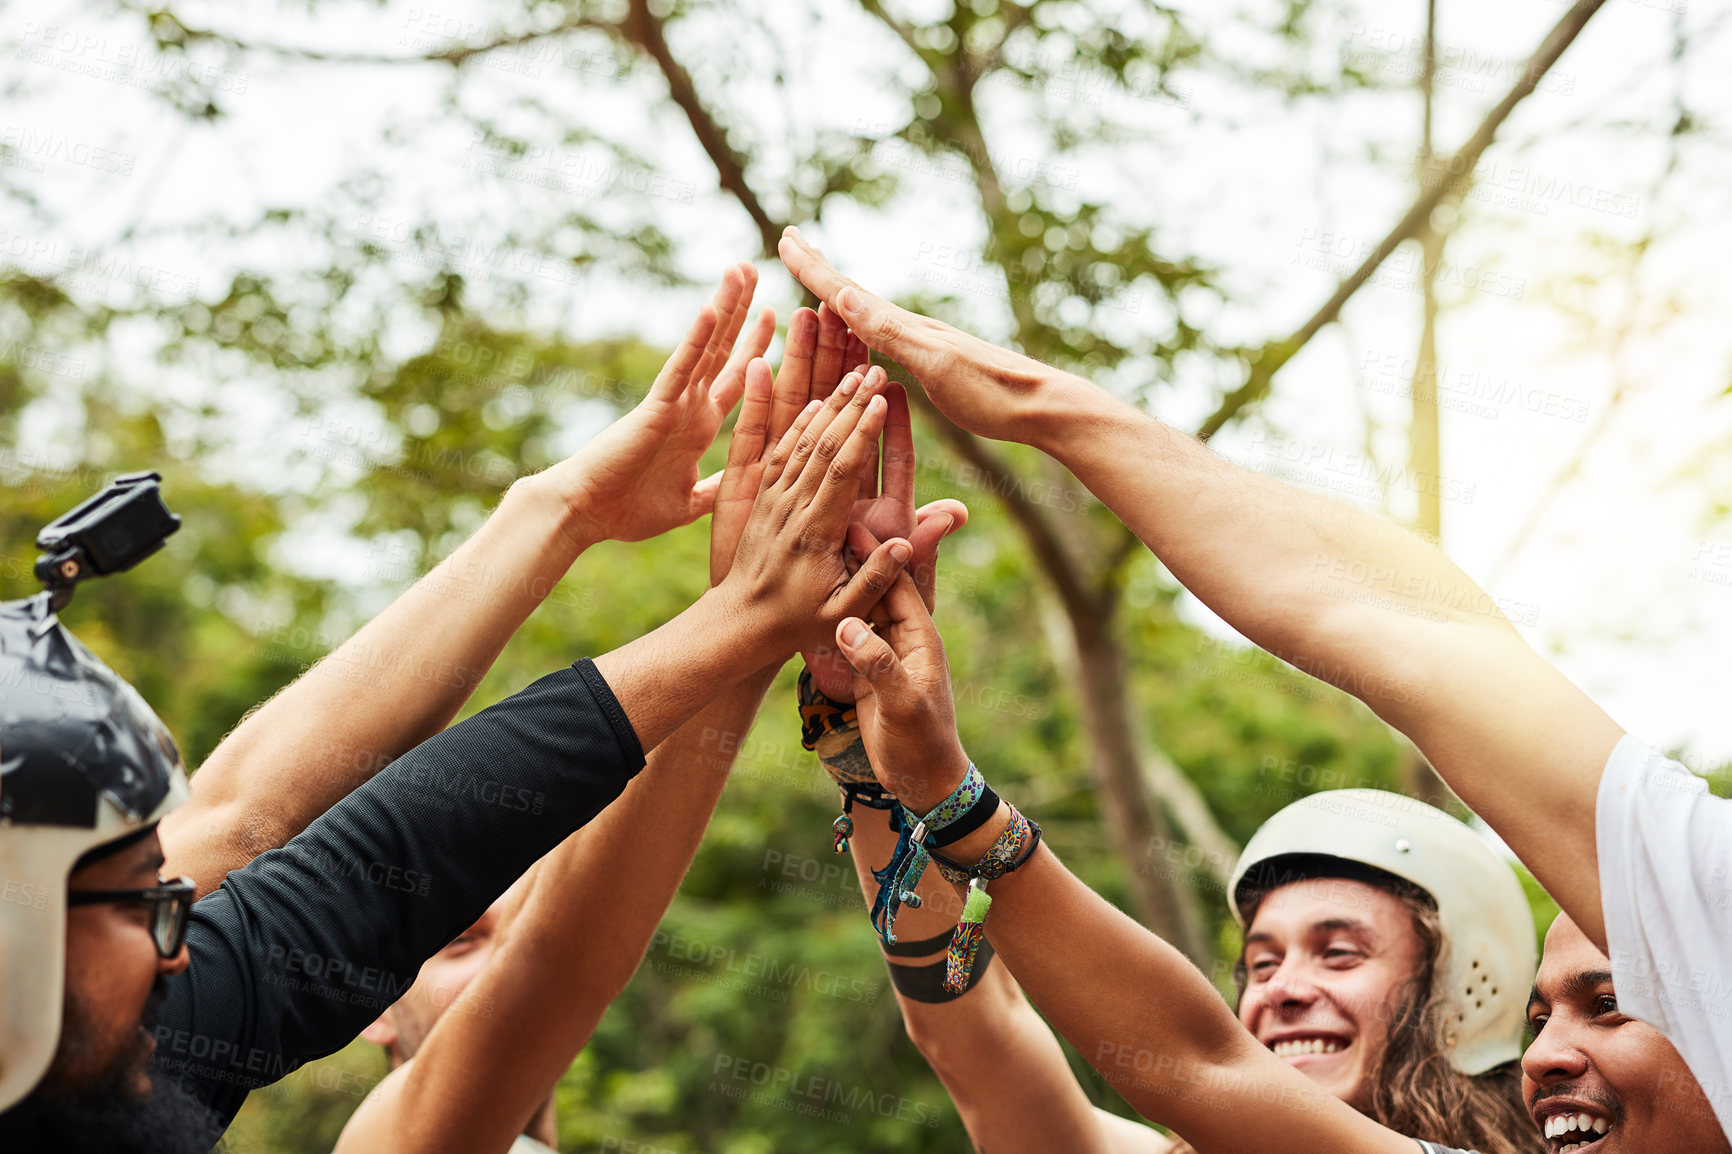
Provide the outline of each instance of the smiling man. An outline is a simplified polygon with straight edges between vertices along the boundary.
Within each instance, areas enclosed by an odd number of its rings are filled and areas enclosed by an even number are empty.
[[[1567,915],[1559,915],[1547,934],[1543,960],[1528,1005],[1528,1019],[1535,1036],[1522,1061],[1524,1099],[1552,1154],[1726,1154],[1732,1149],[1705,1094],[1674,1046],[1652,1025],[1620,1012],[1608,957],[1594,946]]]
[[[1482,1154],[1538,1154],[1542,1147],[1525,1114],[1518,1064],[1525,1026],[1522,1009],[1537,966],[1532,921],[1521,885],[1506,862],[1462,822],[1402,794],[1344,789],[1305,797],[1272,816],[1247,844],[1229,885],[1233,913],[1246,932],[1233,972],[1239,1031],[1322,1090],[1392,1132]],[[1184,1154],[1194,1147],[1094,1107],[1048,1027],[1018,988],[1016,967],[984,954],[975,986],[953,994],[937,982],[946,962],[910,963],[908,957],[944,951],[959,909],[946,881],[922,881],[921,906],[899,913],[897,944],[885,956],[909,1034],[947,1087],[977,1148],[999,1154]],[[862,808],[853,826],[854,860],[869,905],[878,888],[872,868],[890,857],[897,840],[881,810]],[[1123,1073],[1121,1042],[1089,1054],[1110,1078]],[[1167,1046],[1129,1050],[1132,1073],[1155,1069]],[[1166,982],[1117,992],[1126,1003],[1154,999]],[[1299,1150],[1271,1137],[1262,1148]],[[1209,1149],[1206,1130],[1196,1135],[1197,1149]]]
[[[977,436],[1027,442],[1064,466],[1143,540],[1186,589],[1254,644],[1357,697],[1410,740],[1457,795],[1498,833],[1595,946],[1606,950],[1627,1011],[1658,1028],[1675,1044],[1720,1117],[1722,1132],[1732,1135],[1732,919],[1726,916],[1732,867],[1732,800],[1712,797],[1706,783],[1630,734],[1530,646],[1489,594],[1434,546],[1389,521],[1237,466],[1215,455],[1195,439],[1083,379],[899,308],[848,281],[791,228],[779,248],[792,274],[834,309],[861,340],[913,373],[941,414]]]
[[[1255,911],[1237,970],[1242,991],[1238,1015],[1252,1035],[1320,1085],[1363,1112],[1372,1112],[1377,1096],[1378,1076],[1393,1039],[1387,1032],[1392,1020],[1404,1018],[1419,975],[1428,987],[1432,960],[1418,931],[1417,910],[1389,884],[1319,876],[1282,885],[1252,904]]]
[[[1253,915],[1246,966],[1274,966],[1268,1007],[1287,1015],[1277,1026],[1240,1020],[1185,956],[1105,901],[1066,869],[1029,820],[994,794],[960,746],[944,645],[906,574],[882,602],[886,619],[875,632],[856,620],[842,623],[836,641],[854,669],[860,737],[880,788],[895,793],[910,843],[939,831],[945,885],[966,892],[1001,969],[1010,971],[1047,1020],[1145,1117],[1171,1127],[1201,1153],[1448,1154],[1435,1134],[1401,1133],[1343,1099],[1326,1063],[1349,1065],[1367,1019],[1350,1011],[1347,986],[1337,987],[1341,1012],[1312,995],[1332,950],[1373,958],[1395,924],[1341,890],[1328,910],[1312,889],[1307,911],[1264,937]],[[1529,1116],[1510,1115],[1498,1138],[1562,1154],[1727,1154],[1706,1094],[1659,1030],[1618,1012],[1608,959],[1568,920],[1554,924],[1527,1013],[1539,1036],[1522,1059],[1522,1099]],[[1447,950],[1441,955],[1441,1013],[1422,1031],[1459,1068],[1475,1015],[1515,1018],[1516,1037],[1487,1033],[1483,1060],[1507,1041],[1513,1058],[1528,980],[1473,938],[1496,920],[1491,904],[1471,897],[1490,891],[1431,851],[1425,807],[1402,796],[1385,794],[1381,808],[1355,801],[1359,817],[1328,828],[1305,811],[1299,832],[1338,857],[1371,845],[1434,895]],[[971,1063],[984,1078],[1019,1080],[997,1053]],[[1389,1079],[1387,1062],[1372,1078],[1374,1093],[1407,1094],[1413,1083]],[[1116,1151],[1146,1149],[1115,1133],[1107,1143],[1045,1147]],[[1519,894],[1509,909],[1531,951],[1531,921]],[[967,934],[949,960],[968,978]],[[1452,1125],[1469,1105],[1459,1098],[1444,1119]],[[1305,800],[1315,807],[1340,806],[1328,793]],[[1276,882],[1293,863],[1275,853]],[[1229,889],[1242,906],[1244,874]],[[994,1151],[1024,1148],[1007,1140],[989,1145]],[[1470,895],[1451,914],[1450,893]]]

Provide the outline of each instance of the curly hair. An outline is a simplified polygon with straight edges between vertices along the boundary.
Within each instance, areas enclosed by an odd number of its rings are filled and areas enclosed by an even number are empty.
[[[1443,1046],[1443,1026],[1451,1011],[1448,993],[1435,978],[1444,936],[1434,900],[1423,890],[1391,875],[1373,878],[1360,870],[1342,871],[1343,875],[1386,889],[1407,908],[1421,946],[1421,962],[1389,1015],[1381,1051],[1374,1056],[1369,1117],[1401,1135],[1484,1154],[1543,1154],[1544,1144],[1522,1102],[1520,1064],[1514,1060],[1477,1075],[1463,1074],[1450,1063]],[[1235,1011],[1247,985],[1243,948],[1233,970],[1236,992]],[[1241,907],[1248,927],[1268,890],[1248,896]],[[1195,1154],[1194,1148],[1175,1135],[1174,1154]]]

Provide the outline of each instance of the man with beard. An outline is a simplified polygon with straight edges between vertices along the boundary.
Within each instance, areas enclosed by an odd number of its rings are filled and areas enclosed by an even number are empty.
[[[223,1129],[209,1110],[192,1095],[148,1067],[155,1042],[149,1030],[168,994],[168,977],[185,969],[185,953],[171,940],[175,956],[151,962],[150,945],[133,942],[139,921],[182,915],[160,915],[147,905],[75,905],[83,894],[124,891],[147,893],[158,887],[162,857],[153,837],[129,836],[96,847],[75,862],[66,918],[68,955],[85,963],[100,960],[91,973],[68,976],[60,1034],[62,1042],[46,1075],[25,1100],[0,1117],[0,1134],[9,1138],[7,1149],[22,1151],[136,1150],[175,1154],[198,1154],[212,1146]],[[133,967],[114,966],[106,953],[110,948],[143,955]],[[127,1006],[136,1004],[139,985],[147,992],[128,1024]],[[21,960],[10,950],[9,963]],[[40,956],[27,964],[44,965]]]
[[[183,1138],[208,1144],[252,1089],[342,1046],[406,988],[418,965],[473,921],[516,877],[621,793],[652,748],[728,685],[801,649],[824,647],[841,616],[868,611],[911,552],[902,538],[870,551],[853,574],[842,552],[857,482],[886,416],[876,376],[808,407],[769,458],[728,578],[669,624],[613,652],[553,674],[406,753],[281,848],[261,855],[194,907],[191,881],[161,881],[157,822],[186,797],[185,777],[173,740],[142,699],[58,624],[54,593],[0,607],[0,904],[0,1136],[13,1149],[176,1149]],[[138,1058],[153,1056],[210,1115],[201,1132],[89,1134],[93,1088],[160,1103]],[[143,1017],[159,980],[167,986],[153,1030]]]

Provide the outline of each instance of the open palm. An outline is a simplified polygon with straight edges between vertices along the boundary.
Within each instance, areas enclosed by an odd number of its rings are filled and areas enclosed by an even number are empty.
[[[635,541],[653,537],[711,511],[721,477],[699,478],[699,462],[744,390],[747,363],[766,349],[774,330],[774,314],[763,312],[739,351],[733,347],[746,322],[757,273],[748,262],[728,269],[711,304],[704,307],[640,404],[593,439],[578,454],[548,470],[571,511],[571,533],[579,538]]]

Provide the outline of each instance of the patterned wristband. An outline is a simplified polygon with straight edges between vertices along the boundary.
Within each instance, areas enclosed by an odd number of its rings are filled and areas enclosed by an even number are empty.
[[[918,908],[921,902],[915,891],[929,861],[929,842],[949,827],[972,819],[974,810],[989,789],[978,769],[971,762],[963,781],[944,799],[922,817],[903,806],[892,812],[892,828],[900,835],[891,859],[883,869],[872,871],[880,890],[874,900],[871,917],[883,943],[895,943],[894,927],[897,914],[903,906]]]
[[[809,669],[802,671],[798,681],[798,696],[802,725],[802,746],[818,754],[821,763],[837,785],[877,785],[863,742],[855,705],[834,701],[818,690]]]
[[[1009,823],[979,861],[974,866],[966,866],[936,852],[930,854],[933,863],[947,880],[955,884],[966,884],[977,877],[990,882],[1014,871],[1031,857],[1040,840],[1041,828],[1012,807]]]
[[[983,857],[973,867],[965,867],[933,852],[930,858],[948,881],[969,884],[963,914],[954,931],[947,955],[943,990],[958,996],[973,986],[976,964],[985,944],[984,925],[992,900],[987,891],[987,884],[1024,865],[1032,856],[1039,844],[1041,829],[1011,805],[1010,821]]]

